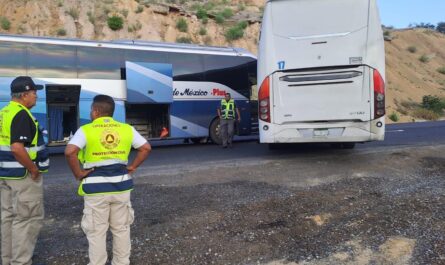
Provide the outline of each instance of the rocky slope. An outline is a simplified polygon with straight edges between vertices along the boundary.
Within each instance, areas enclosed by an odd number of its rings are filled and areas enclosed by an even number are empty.
[[[92,40],[137,39],[156,41],[174,42],[178,41],[217,46],[233,46],[242,47],[257,54],[257,45],[264,0],[213,0],[195,1],[173,0],[97,0],[93,1],[79,0],[0,0],[0,32],[8,34],[23,34],[37,36],[53,36],[67,38],[78,38]],[[424,95],[437,95],[445,98],[445,74],[439,73],[438,69],[445,66],[445,35],[429,30],[417,30],[391,31],[392,41],[386,42],[387,64],[387,98],[388,114],[396,115],[401,121],[419,120],[416,110]],[[243,37],[229,42],[225,36],[227,30],[241,21],[247,22]],[[107,24],[107,18],[114,15],[123,17],[123,29],[115,31],[111,30]],[[176,25],[181,18],[185,18],[187,29],[181,32]],[[217,15],[223,13],[229,9],[229,14],[217,23]],[[197,16],[199,9],[205,10],[207,19]],[[11,23],[5,28],[5,20]]]

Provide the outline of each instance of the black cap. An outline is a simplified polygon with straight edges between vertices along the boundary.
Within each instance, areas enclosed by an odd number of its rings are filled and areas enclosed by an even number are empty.
[[[11,93],[19,93],[28,91],[33,90],[39,90],[43,89],[43,86],[41,85],[36,85],[33,81],[31,77],[27,76],[19,76],[12,81],[11,86]]]

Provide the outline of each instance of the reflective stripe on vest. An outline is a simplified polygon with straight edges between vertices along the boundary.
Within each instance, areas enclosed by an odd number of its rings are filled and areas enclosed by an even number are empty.
[[[103,117],[95,120],[91,123],[81,127],[86,139],[86,145],[81,153],[81,157],[85,169],[95,168],[87,177],[83,179],[79,187],[78,193],[82,196],[87,195],[110,194],[127,192],[133,189],[133,181],[129,175],[126,166],[130,152],[133,138],[133,131],[132,127],[126,124],[115,121],[109,117]]]
[[[235,115],[234,115],[235,113],[234,112],[235,104],[233,99],[231,99],[228,101],[227,101],[224,99],[222,99],[221,102],[221,108],[222,118],[225,119],[233,119]]]
[[[25,110],[31,119],[33,120],[36,127],[36,132],[31,142],[31,147],[26,149],[27,152],[31,159],[31,160],[35,161],[37,157],[37,147],[39,131],[38,130],[38,123],[36,120],[27,108],[19,103],[12,100],[7,106],[0,110],[0,179],[22,179],[26,177],[27,171],[25,167],[16,160],[11,150],[11,128],[12,122],[14,118],[20,111]]]

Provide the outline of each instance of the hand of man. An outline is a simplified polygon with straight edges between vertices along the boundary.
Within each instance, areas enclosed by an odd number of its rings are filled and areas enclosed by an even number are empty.
[[[132,166],[127,166],[128,174],[133,174],[136,170],[136,168]]]
[[[36,182],[38,182],[40,179],[41,174],[37,167],[36,168],[30,171],[31,177],[32,180]]]
[[[84,170],[82,169],[79,174],[75,176],[77,180],[81,181],[83,179],[89,175],[93,170],[94,172],[94,168],[86,170]]]

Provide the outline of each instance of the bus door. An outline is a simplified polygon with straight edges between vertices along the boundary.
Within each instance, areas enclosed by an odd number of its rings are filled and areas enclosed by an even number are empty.
[[[79,101],[81,89],[81,85],[46,85],[45,93],[46,92],[47,119],[48,139],[48,144],[53,146],[56,145],[65,145],[69,140],[72,135],[76,132],[79,127]]]
[[[144,137],[152,139],[157,138],[164,138],[170,136],[170,111],[173,100],[173,73],[171,64],[136,62],[132,62],[126,61],[126,81],[127,91],[126,114],[126,121],[135,127]]]

